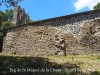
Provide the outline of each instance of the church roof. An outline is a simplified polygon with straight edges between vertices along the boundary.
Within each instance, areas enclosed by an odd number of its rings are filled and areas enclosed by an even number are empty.
[[[100,11],[100,9],[98,10],[94,10],[82,12],[73,14],[62,16],[51,18],[42,20],[36,21],[30,23],[18,25],[9,27],[8,29],[14,28],[27,25],[34,25],[34,24],[46,22],[56,20],[64,18],[70,18],[79,16],[83,15],[87,15],[91,13],[96,13]]]

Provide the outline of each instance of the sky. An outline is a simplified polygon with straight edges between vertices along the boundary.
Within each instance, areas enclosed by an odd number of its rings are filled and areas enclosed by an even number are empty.
[[[20,7],[25,9],[25,12],[29,14],[30,18],[31,19],[35,21],[42,20],[50,18],[58,17],[66,15],[74,14],[76,13],[83,12],[91,10],[93,10],[93,8],[99,1],[100,3],[100,0],[23,0],[22,2],[18,4]],[[7,7],[6,8],[3,4],[3,6],[0,6],[0,10],[5,11],[5,10]],[[12,7],[8,8],[11,9],[15,9]]]

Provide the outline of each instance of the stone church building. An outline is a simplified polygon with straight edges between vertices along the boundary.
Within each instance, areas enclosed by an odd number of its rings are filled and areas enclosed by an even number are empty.
[[[83,12],[69,15],[57,17],[43,20],[32,22],[30,24],[29,19],[29,15],[25,13],[24,9],[20,9],[22,8],[19,6],[15,6],[13,18],[13,23],[11,27],[9,27],[7,33],[5,38],[4,36],[3,49],[2,51],[5,53],[13,53],[21,55],[56,55],[54,54],[65,55],[75,53],[83,53],[88,52],[89,48],[88,46],[84,47],[79,44],[79,40],[77,39],[80,39],[82,27],[86,22],[87,26],[93,24],[91,25],[95,24],[93,20],[100,19],[100,10],[95,10]],[[100,46],[100,42],[97,44]],[[100,26],[98,26],[99,28],[98,27],[99,31]],[[97,47],[95,48],[100,48],[100,47]]]

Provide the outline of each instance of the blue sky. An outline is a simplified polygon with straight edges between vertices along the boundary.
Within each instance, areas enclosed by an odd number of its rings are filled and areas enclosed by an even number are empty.
[[[100,0],[23,0],[22,2],[17,5],[20,5],[22,9],[23,8],[24,8],[26,13],[28,13],[30,15],[30,19],[31,19],[35,21],[40,20],[51,18],[62,16],[71,14],[81,12],[92,10],[94,5],[96,5],[99,1],[100,3]],[[3,10],[3,12],[6,8],[4,5],[0,7],[0,10]],[[8,8],[11,9],[9,8],[13,9],[13,7]]]

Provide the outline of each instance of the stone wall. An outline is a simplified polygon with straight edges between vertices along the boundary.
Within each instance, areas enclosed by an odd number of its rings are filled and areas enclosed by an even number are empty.
[[[83,34],[82,31],[83,31],[82,28],[84,25],[88,27],[89,32],[90,30],[89,26],[91,25],[86,22],[91,22],[91,24],[94,26],[95,25],[98,23],[99,25],[99,22],[94,19],[100,19],[100,11],[94,10],[94,11],[83,13],[76,14],[67,16],[60,17],[46,20],[39,21],[31,23],[29,23],[25,25],[21,25],[12,27],[8,29],[8,32],[5,38],[4,37],[3,52],[18,54],[21,55],[52,55],[56,54],[63,55],[76,53],[74,54],[80,54],[85,52],[88,51],[92,45],[90,43],[91,46],[87,46],[87,47],[82,44],[83,41],[84,43],[84,39],[85,38],[79,36],[86,33]],[[98,44],[98,47],[95,46],[95,50],[97,48],[100,48],[100,41]],[[75,35],[77,34],[78,35],[80,35],[76,37]],[[97,37],[96,41],[98,39]],[[94,23],[92,23],[93,22],[94,20]]]
[[[83,23],[86,21],[92,20],[95,19],[99,19],[100,17],[100,10],[97,11],[96,10],[85,12],[84,13],[74,14],[62,17],[60,17],[52,19],[43,20],[42,22],[38,22],[37,24],[34,24],[38,26],[39,25],[47,25],[48,27],[48,25],[57,27],[63,29],[67,31],[70,31],[74,33],[74,34],[78,34],[80,31],[82,24]]]
[[[79,37],[80,45],[87,48],[91,48],[91,50],[96,51],[100,51],[100,19],[96,19],[92,21],[88,21],[84,23],[83,24],[81,31],[79,35]],[[85,49],[88,50],[90,49]]]
[[[5,38],[3,46],[3,52],[12,53],[16,53],[20,55],[54,55],[61,52],[62,54],[60,55],[65,55],[64,53],[66,52],[64,51],[73,50],[73,47],[77,45],[76,42],[77,42],[73,36],[72,33],[67,33],[66,31],[62,31],[61,29],[51,26],[44,26],[46,25],[40,26],[36,26],[26,25],[28,26],[23,26],[15,28],[8,30],[8,32]],[[66,49],[66,45],[68,46]],[[74,44],[71,44],[72,43]]]
[[[15,5],[14,9],[13,20],[13,21],[12,25],[15,26],[20,24],[24,24],[28,23],[30,19],[29,20],[29,15],[27,14],[25,14],[25,10],[23,9],[20,8],[22,7]]]

